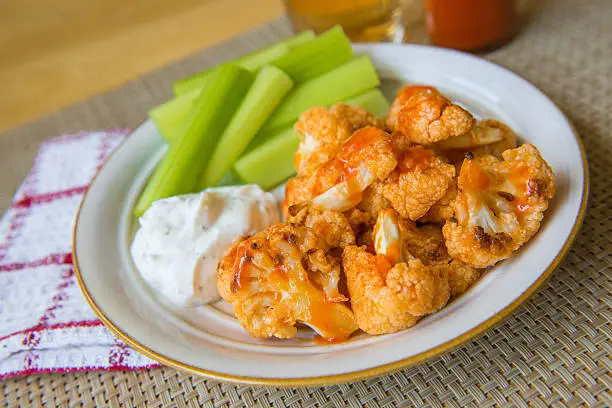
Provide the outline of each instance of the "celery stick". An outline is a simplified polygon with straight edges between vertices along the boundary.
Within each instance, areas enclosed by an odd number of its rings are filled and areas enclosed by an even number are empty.
[[[278,42],[287,46],[291,49],[301,45],[315,38],[314,31],[308,30],[299,33]]]
[[[289,47],[283,44],[275,44],[271,46],[259,51],[219,65],[211,69],[197,74],[179,81],[173,85],[173,90],[176,95],[181,95],[187,92],[203,87],[205,83],[212,73],[223,67],[230,65],[236,65],[253,72],[258,70],[261,66],[265,65],[283,55],[289,51]]]
[[[206,166],[211,153],[214,148],[218,138],[225,128],[240,104],[252,81],[252,74],[239,66],[229,65],[214,72],[204,86],[193,104],[185,123],[185,132],[171,145],[143,191],[134,209],[134,215],[141,216],[154,200],[194,191],[202,171]]]
[[[380,89],[376,88],[355,97],[345,100],[345,103],[349,105],[360,106],[374,115],[380,117],[387,116],[390,108],[390,104],[386,99]]]
[[[199,73],[176,82],[173,86],[173,90],[176,95],[180,95],[194,89],[201,88],[207,77],[215,70],[227,64],[233,64],[238,65],[250,71],[255,72],[265,65],[277,59],[283,55],[289,52],[290,48],[297,47],[311,40],[315,37],[313,31],[305,31],[296,35],[259,50]]]
[[[293,79],[295,83],[303,83],[310,79],[318,76],[348,61],[354,56],[349,39],[344,33],[340,26],[336,26],[312,40],[305,43],[293,49],[270,63],[284,71]]]
[[[185,121],[193,104],[199,93],[202,88],[198,88],[174,98],[162,104],[155,107],[149,111],[149,115],[157,127],[164,139],[169,143],[179,138],[184,129]]]
[[[270,189],[295,174],[295,170],[293,157],[300,143],[300,136],[290,127],[282,130],[264,143],[256,149],[242,156],[234,165],[234,172],[245,182],[249,184],[257,184],[264,189]]]
[[[259,70],[262,66],[266,65],[289,52],[289,46],[282,44],[275,44],[262,51],[240,57],[234,62],[230,62],[242,67],[254,73]]]
[[[302,112],[313,106],[328,106],[335,102],[344,100],[364,92],[379,85],[379,78],[372,64],[367,56],[360,56],[318,77],[299,85],[286,97],[263,127],[262,132],[265,132],[292,124]]]
[[[217,186],[221,187],[222,186],[231,186],[244,184],[244,182],[236,175],[234,171],[231,170],[226,172],[216,185]]]
[[[294,85],[289,76],[278,68],[271,66],[265,66],[258,73],[252,85],[232,119],[220,138],[199,184],[202,189],[217,184],[222,177],[244,150],[266,120]]]

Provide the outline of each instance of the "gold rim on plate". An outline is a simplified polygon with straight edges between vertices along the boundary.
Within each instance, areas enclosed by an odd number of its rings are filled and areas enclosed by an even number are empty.
[[[96,315],[109,330],[122,341],[145,356],[162,364],[188,373],[204,376],[212,379],[248,385],[262,385],[282,387],[298,387],[329,385],[366,379],[404,369],[438,356],[461,346],[501,322],[508,317],[546,282],[568,253],[583,222],[586,212],[589,194],[589,171],[586,154],[583,143],[575,127],[563,112],[557,107],[571,128],[580,150],[582,164],[584,169],[583,190],[579,212],[574,221],[571,232],[557,255],[541,275],[530,287],[511,303],[495,315],[473,328],[447,342],[413,356],[394,362],[366,369],[335,375],[298,378],[264,378],[233,375],[221,373],[196,367],[167,357],[149,348],[132,337],[116,325],[108,318],[97,304],[87,289],[79,268],[76,246],[76,235],[81,209],[89,190],[104,167],[102,166],[85,192],[78,208],[73,229],[72,250],[72,256],[75,275],[79,286],[87,302]],[[130,137],[120,144],[106,161],[106,164]]]

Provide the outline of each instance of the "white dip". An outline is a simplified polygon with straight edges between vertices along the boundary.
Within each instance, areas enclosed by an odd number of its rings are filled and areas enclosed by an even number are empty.
[[[272,194],[264,191],[256,185],[210,188],[198,194],[190,194],[168,198],[156,201],[139,219],[140,228],[136,233],[131,249],[131,254],[137,268],[146,282],[157,291],[179,306],[196,306],[212,302],[219,299],[216,284],[216,267],[229,245],[237,238],[243,235],[256,233],[270,225],[281,221],[281,213],[276,200]]]

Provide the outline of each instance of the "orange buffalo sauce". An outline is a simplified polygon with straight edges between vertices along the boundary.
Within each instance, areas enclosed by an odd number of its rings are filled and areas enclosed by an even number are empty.
[[[233,279],[231,287],[231,291],[234,293],[238,292],[244,285],[247,279],[244,269],[246,264],[251,264],[252,256],[248,252],[248,248],[245,242],[242,242],[230,252],[229,256],[235,256],[233,267]]]
[[[403,155],[398,165],[400,172],[422,171],[431,166],[431,162],[434,157],[433,151],[424,148],[418,147],[407,149]]]
[[[460,187],[464,190],[479,192],[487,190],[490,186],[491,180],[489,176],[480,166],[475,160],[465,160],[462,166],[459,178]]]
[[[437,45],[467,51],[475,51],[491,49],[504,44],[511,39],[514,34],[517,17],[514,0],[425,0],[425,9],[428,33],[432,42]]]

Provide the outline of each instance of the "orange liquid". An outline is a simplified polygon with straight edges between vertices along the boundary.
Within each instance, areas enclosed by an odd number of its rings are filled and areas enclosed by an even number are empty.
[[[477,191],[483,191],[488,189],[491,181],[489,176],[485,172],[474,160],[465,160],[462,166],[459,183],[461,183],[461,187],[466,190]]]
[[[355,42],[375,42],[386,41],[401,42],[403,38],[403,28],[400,23],[401,13],[400,1],[396,0],[284,0],[295,31],[311,30],[320,33],[338,24],[342,25],[347,35]]]
[[[470,51],[488,49],[504,43],[510,40],[514,33],[515,25],[517,19],[514,0],[425,0],[425,8],[428,31],[429,36],[433,43],[440,46]]]

